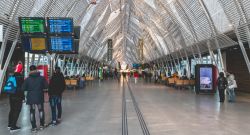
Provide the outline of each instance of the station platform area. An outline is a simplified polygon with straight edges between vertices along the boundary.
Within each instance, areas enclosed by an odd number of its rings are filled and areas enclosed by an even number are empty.
[[[236,103],[227,103],[229,102],[220,103],[217,95],[208,95],[204,94],[196,95],[192,90],[179,90],[159,84],[149,83],[144,83],[141,79],[136,85],[133,79],[125,80],[121,79],[119,83],[117,80],[105,80],[101,82],[96,81],[82,89],[78,90],[66,90],[63,96],[63,110],[62,123],[53,127],[48,127],[41,131],[34,133],[40,135],[121,135],[124,133],[130,135],[142,135],[146,134],[157,135],[248,135],[250,132],[250,116],[250,96],[243,94],[237,95]],[[0,99],[0,135],[31,135],[31,127],[29,119],[29,110],[28,106],[24,104],[17,126],[21,126],[21,130],[11,133],[7,128],[7,122],[9,107],[8,99]],[[49,103],[45,102],[46,120],[49,124],[51,116]]]

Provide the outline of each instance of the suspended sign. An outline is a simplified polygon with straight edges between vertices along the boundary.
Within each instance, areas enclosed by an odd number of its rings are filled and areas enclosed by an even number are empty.
[[[0,42],[3,42],[3,25],[0,25]]]
[[[144,59],[143,54],[143,46],[144,42],[143,44],[143,39],[139,39],[139,59],[142,63]]]
[[[112,56],[113,58],[112,54],[113,56],[113,50],[112,39],[108,39],[108,48],[107,55],[108,61],[112,61]]]

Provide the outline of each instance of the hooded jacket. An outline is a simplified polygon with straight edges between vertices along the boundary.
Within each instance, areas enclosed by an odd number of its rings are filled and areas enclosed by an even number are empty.
[[[64,77],[62,73],[60,72],[58,73],[54,73],[50,81],[49,88],[49,92],[48,90],[49,96],[61,96],[63,92],[64,91],[66,86]]]
[[[40,72],[33,72],[31,73],[30,73],[28,78],[26,78],[23,84],[22,89],[25,91],[27,91],[27,104],[31,105],[32,104],[40,104],[44,103],[44,89],[46,89],[48,88],[48,84],[45,78],[41,76],[40,77]]]

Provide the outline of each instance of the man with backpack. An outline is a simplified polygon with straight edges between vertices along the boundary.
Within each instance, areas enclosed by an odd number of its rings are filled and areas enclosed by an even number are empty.
[[[14,82],[11,82],[17,84],[16,85],[16,87],[12,89],[16,89],[12,92],[8,91],[9,96],[10,110],[8,120],[8,127],[10,130],[11,131],[15,131],[20,129],[20,127],[16,126],[17,121],[22,108],[22,104],[24,99],[24,93],[21,88],[24,80],[22,73],[21,75],[22,69],[18,69],[20,70],[16,70],[13,76],[14,77],[12,81]],[[6,82],[9,83],[10,83],[10,82]]]
[[[219,75],[219,77],[217,81],[218,88],[220,100],[220,102],[224,102],[225,98],[225,90],[227,87],[227,83],[228,85],[227,79],[225,77],[223,72],[220,72]]]
[[[49,99],[51,108],[52,116],[52,120],[51,125],[54,126],[59,122],[61,121],[62,108],[61,104],[62,100],[62,94],[66,87],[65,80],[63,74],[61,72],[59,67],[56,67],[55,70],[55,72],[52,77],[50,81],[48,93],[49,93]]]
[[[44,104],[44,89],[47,89],[48,87],[48,83],[45,78],[41,76],[39,71],[37,71],[36,66],[32,65],[31,64],[30,69],[29,77],[25,79],[22,89],[25,91],[27,91],[27,103],[30,107],[30,119],[32,126],[32,132],[36,132],[37,128],[36,123],[35,108],[37,107],[39,111],[40,123],[40,130],[44,128],[45,123]]]

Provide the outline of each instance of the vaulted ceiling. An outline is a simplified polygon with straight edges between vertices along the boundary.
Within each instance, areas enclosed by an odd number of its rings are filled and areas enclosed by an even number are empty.
[[[138,43],[141,38],[144,42],[143,50],[144,62],[151,61],[166,56],[170,55],[177,58],[199,54],[210,49],[214,50],[236,44],[232,39],[224,34],[228,32],[233,31],[238,27],[241,16],[236,8],[244,9],[245,18],[249,18],[250,8],[250,2],[247,0],[97,0],[95,4],[91,4],[91,0],[0,0],[0,23],[8,25],[13,24],[13,28],[10,33],[9,39],[13,39],[17,30],[17,16],[45,17],[74,17],[74,24],[81,27],[80,50],[80,55],[86,55],[101,62],[107,56],[107,39],[113,39],[113,60],[110,64],[119,61],[123,61],[129,63],[133,63],[140,62],[139,57],[139,48]],[[214,37],[218,40],[219,46],[215,44]],[[208,47],[207,45],[208,40],[212,46]]]

